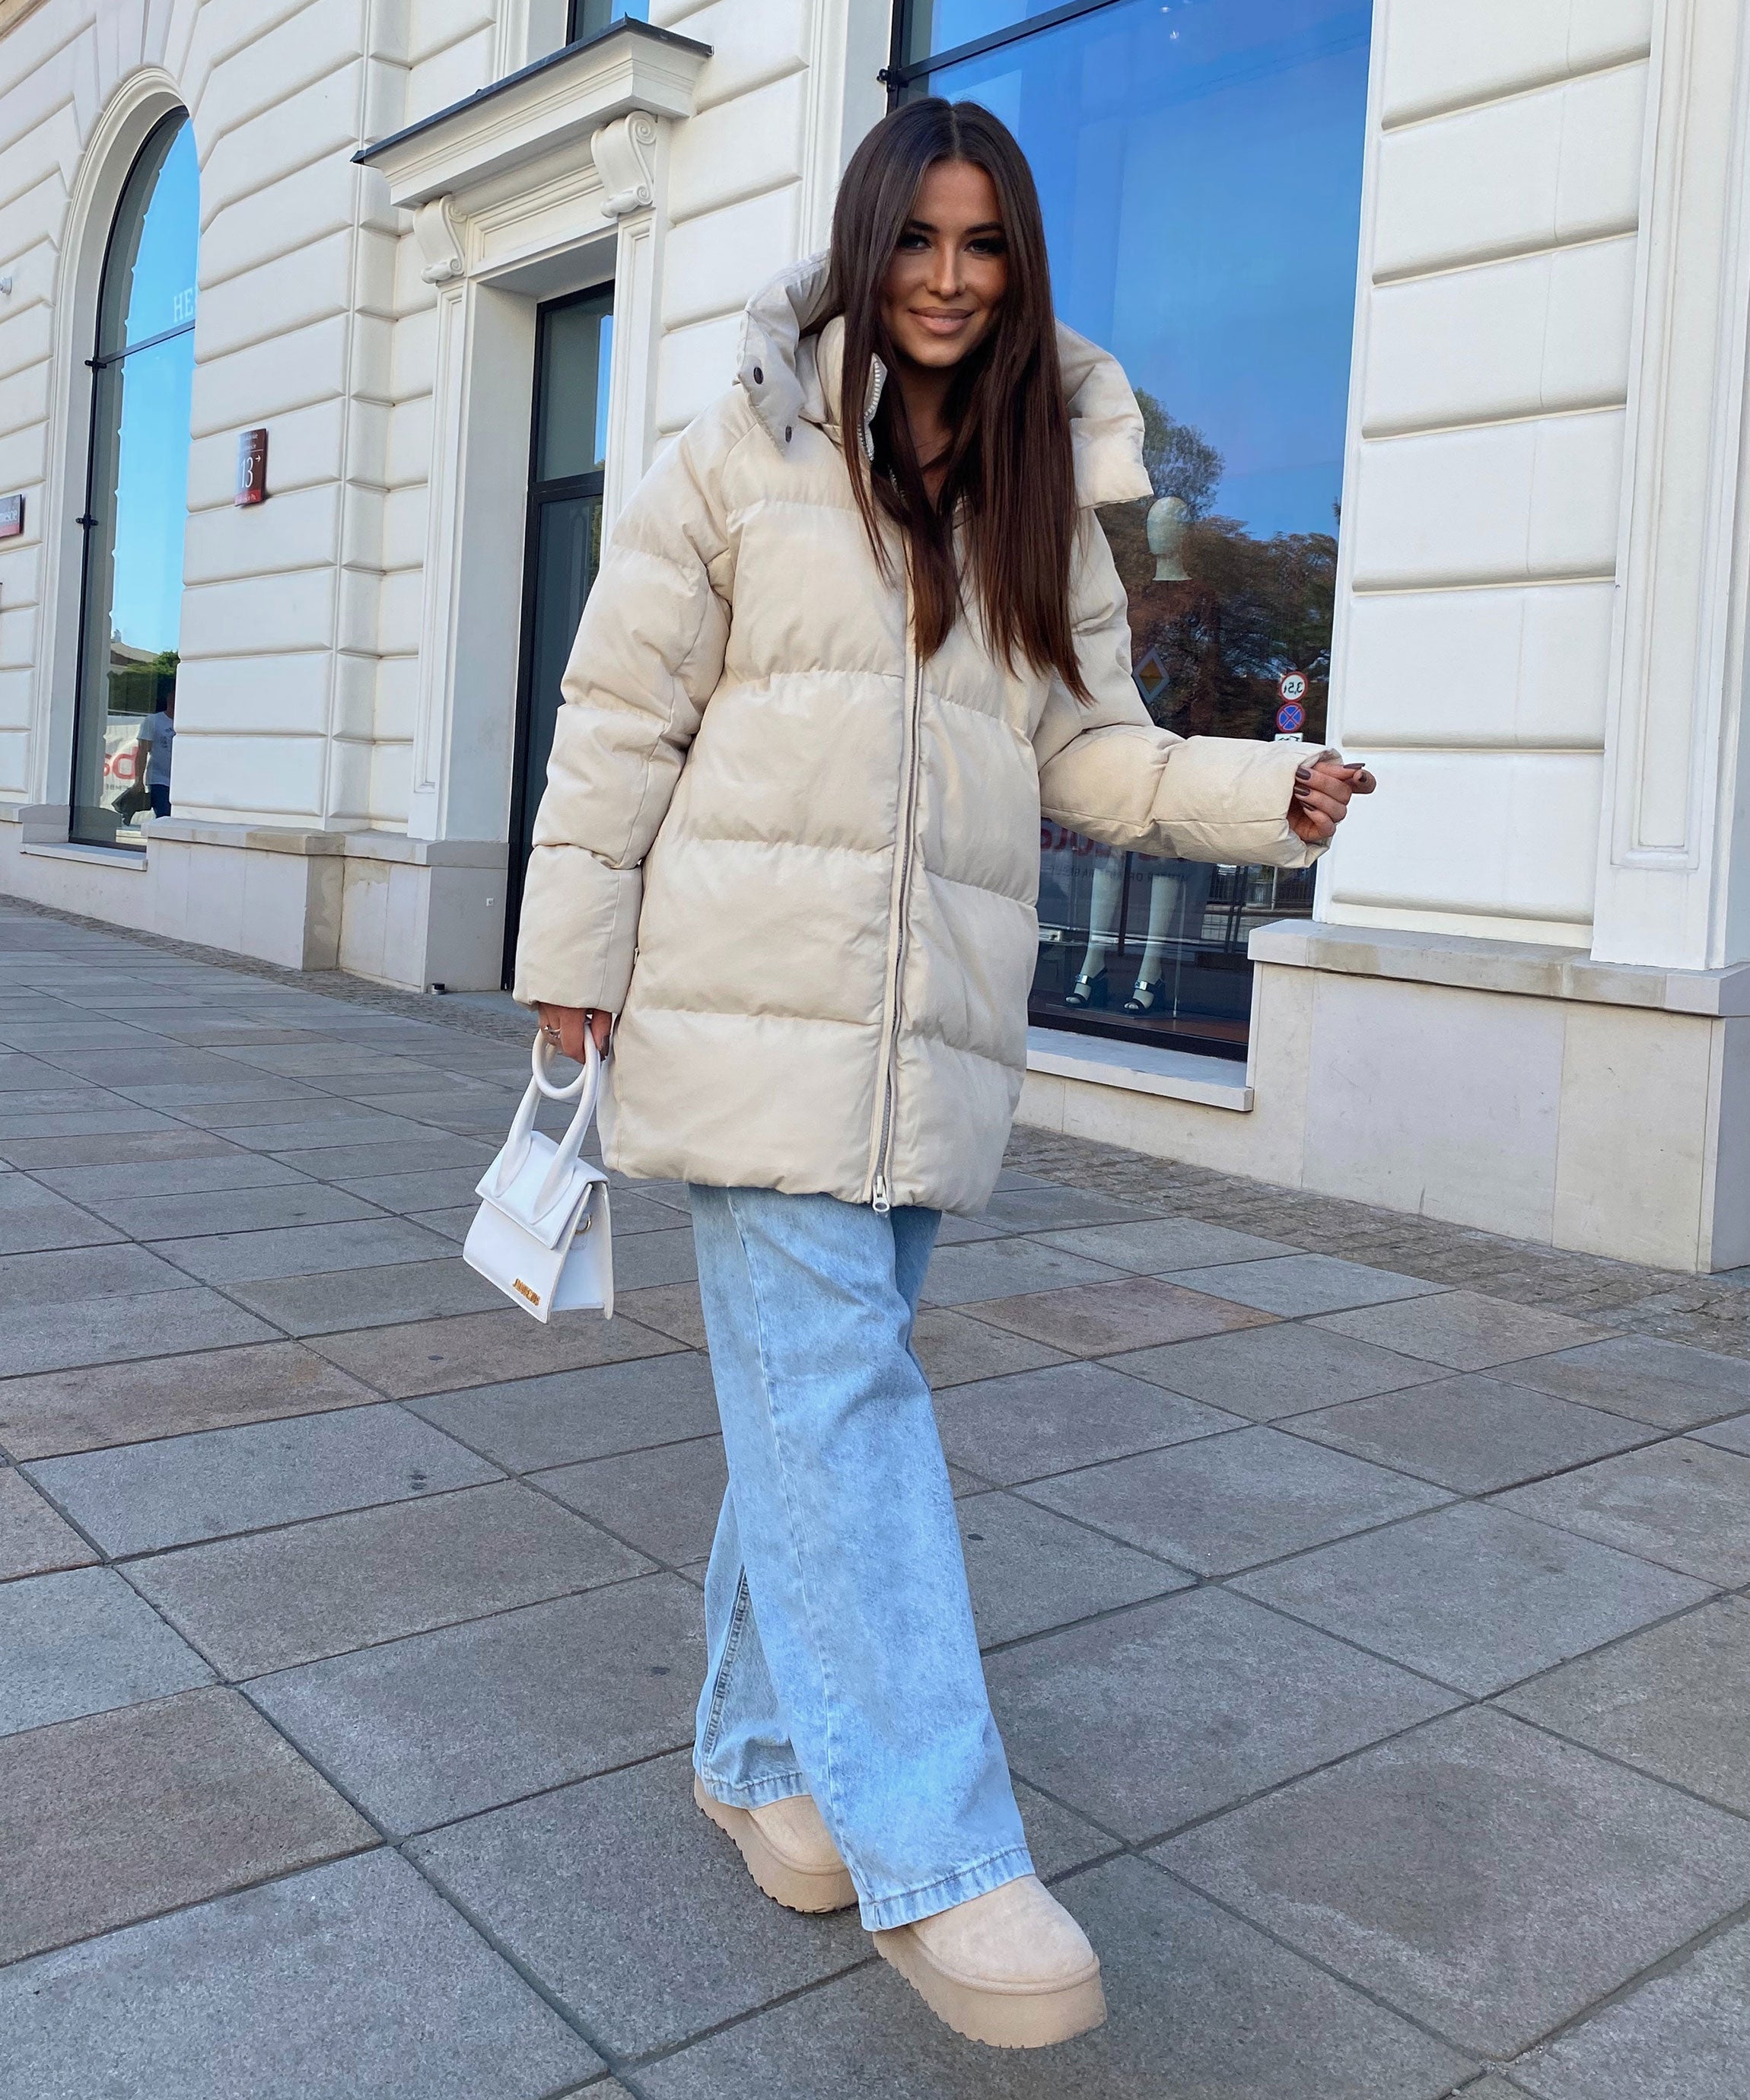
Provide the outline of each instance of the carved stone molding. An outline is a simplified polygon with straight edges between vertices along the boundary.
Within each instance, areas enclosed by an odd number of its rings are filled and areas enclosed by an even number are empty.
[[[658,121],[647,112],[638,110],[597,129],[591,139],[591,153],[605,192],[599,208],[606,217],[616,218],[653,206],[655,196],[655,161],[659,138]]]
[[[464,240],[448,195],[437,196],[415,207],[413,215],[415,236],[425,262],[421,272],[423,281],[440,285],[456,280],[465,275]]]

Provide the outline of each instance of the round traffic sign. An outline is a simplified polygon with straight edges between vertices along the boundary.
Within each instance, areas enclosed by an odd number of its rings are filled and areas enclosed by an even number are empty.
[[[1279,695],[1285,703],[1294,704],[1304,701],[1308,690],[1308,681],[1305,675],[1298,671],[1291,670],[1284,674],[1279,682]]]
[[[1303,727],[1306,718],[1304,708],[1298,704],[1285,702],[1277,711],[1276,719],[1278,730],[1285,732],[1298,731]]]

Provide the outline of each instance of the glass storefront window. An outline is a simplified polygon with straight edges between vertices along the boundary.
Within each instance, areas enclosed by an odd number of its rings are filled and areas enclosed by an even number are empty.
[[[571,42],[601,33],[623,20],[649,21],[649,0],[570,0],[566,41]]]
[[[902,90],[981,102],[1010,126],[1029,156],[1041,194],[1059,314],[1117,355],[1139,393],[1153,498],[1100,514],[1130,599],[1134,676],[1152,716],[1175,733],[1270,739],[1290,699],[1310,743],[1324,736],[1355,276],[1371,10],[1369,0],[1097,0],[1073,11],[1023,0],[914,0],[900,24]],[[1243,1056],[1250,1006],[1249,933],[1271,919],[1311,914],[1312,876],[1253,867],[1209,867],[1113,853],[1056,826],[1042,832],[1041,951],[1031,1008],[1034,1021]],[[944,66],[931,60],[989,38],[990,46]]]
[[[599,567],[613,322],[611,288],[603,288],[551,302],[538,311],[531,465],[526,532],[523,629],[511,819],[511,850],[504,968],[507,987],[514,973],[514,947],[525,871],[562,698],[561,682],[588,593]]]
[[[85,518],[86,542],[70,835],[87,844],[142,847],[141,817],[169,804],[186,518],[198,230],[198,170],[188,119],[179,112],[154,130],[130,170],[117,211],[104,264],[93,371],[93,421]]]

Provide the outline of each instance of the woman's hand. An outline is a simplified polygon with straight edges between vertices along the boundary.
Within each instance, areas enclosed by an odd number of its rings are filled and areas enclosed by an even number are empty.
[[[1291,829],[1305,842],[1320,845],[1329,841],[1346,815],[1351,795],[1373,793],[1378,783],[1364,766],[1325,759],[1316,763],[1297,778],[1287,818]]]
[[[566,1007],[540,1003],[537,1007],[542,1030],[552,1044],[567,1057],[580,1064],[584,1060],[585,1030],[593,1037],[598,1052],[606,1056],[614,1017],[605,1011]]]

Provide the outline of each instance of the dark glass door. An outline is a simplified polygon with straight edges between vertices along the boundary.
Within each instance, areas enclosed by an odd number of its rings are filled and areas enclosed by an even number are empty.
[[[544,306],[538,314],[531,464],[527,526],[523,624],[510,828],[505,983],[511,981],[525,871],[562,696],[561,684],[584,605],[599,567],[612,320],[611,290],[602,288]]]

